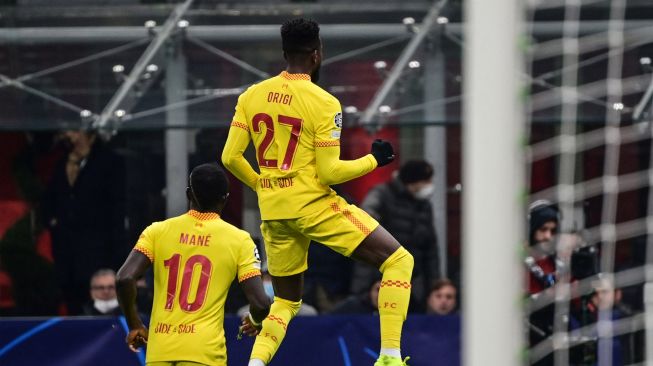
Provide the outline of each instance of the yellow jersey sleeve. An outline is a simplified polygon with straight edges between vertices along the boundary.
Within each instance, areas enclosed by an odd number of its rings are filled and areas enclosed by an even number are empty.
[[[239,97],[235,113],[229,131],[228,137],[223,150],[221,158],[223,164],[233,175],[252,189],[256,191],[256,186],[259,179],[259,175],[251,166],[248,161],[244,158],[243,154],[251,140],[247,118],[243,106],[245,103],[247,93],[243,93]]]
[[[240,95],[239,95],[237,104],[236,104],[234,116],[232,120],[232,121],[236,121],[241,123],[245,125],[246,128],[247,124],[247,120],[248,121],[246,113],[244,108],[247,97],[249,90],[248,88],[247,90]]]
[[[316,167],[317,172],[320,183],[326,185],[332,185],[342,183],[366,174],[373,170],[378,166],[375,158],[370,154],[355,160],[340,160],[340,139],[342,127],[342,115],[339,102],[334,98],[324,105],[324,113],[322,113],[316,122],[315,129],[315,145]]]
[[[316,162],[318,177],[321,184],[328,185],[333,185],[342,183],[362,176],[374,170],[377,166],[376,159],[370,154],[355,160],[340,160],[340,146],[316,148]]]
[[[155,254],[155,245],[156,239],[159,229],[160,225],[157,223],[153,223],[146,228],[139,237],[138,241],[133,249],[147,256],[152,263],[154,262]]]
[[[331,97],[322,101],[322,106],[317,114],[315,124],[315,146],[318,147],[325,145],[339,145],[342,127],[342,117],[341,106],[337,99]]]
[[[261,275],[260,268],[261,270],[261,264],[258,252],[258,250],[255,245],[249,234],[246,234],[242,243],[239,247],[238,258],[238,264],[237,273],[238,281],[242,282],[250,278]]]

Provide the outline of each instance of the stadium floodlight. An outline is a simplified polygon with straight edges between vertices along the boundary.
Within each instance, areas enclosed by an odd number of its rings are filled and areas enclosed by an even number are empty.
[[[112,67],[112,71],[117,74],[123,73],[125,71],[125,67],[124,66],[120,64],[117,64]]]
[[[387,64],[385,61],[379,60],[374,63],[374,68],[377,70],[384,70],[387,68]]]
[[[411,17],[404,17],[402,21],[404,25],[410,26],[408,25],[414,25],[415,23],[415,19]]]
[[[92,112],[88,110],[85,109],[80,112],[80,117],[84,119],[88,118],[92,116]]]
[[[420,68],[421,65],[419,61],[415,60],[408,62],[408,67],[411,69],[416,69]]]
[[[622,111],[624,108],[624,104],[619,102],[612,104],[612,108],[616,111]]]
[[[188,27],[190,24],[188,20],[182,19],[183,20],[179,20],[177,24],[178,28],[183,29],[188,28]]]
[[[144,25],[147,30],[149,35],[154,35],[155,33],[155,28],[157,25],[156,21],[152,20],[147,20],[144,24]]]
[[[146,66],[145,70],[146,72],[141,75],[141,79],[146,80],[151,78],[153,73],[156,73],[159,69],[157,65],[155,64],[150,64]]]
[[[417,29],[415,25],[415,19],[411,17],[406,17],[404,18],[403,18],[402,22],[406,27],[407,31],[411,33],[416,33]]]
[[[387,66],[388,68],[388,66],[386,62],[382,60],[381,60],[374,62],[373,66],[374,68],[382,79],[385,79],[388,74]]]
[[[150,73],[154,73],[158,71],[158,66],[155,64],[148,64],[150,65],[146,66],[146,71]]]
[[[444,25],[449,23],[449,19],[447,17],[441,16],[436,19],[437,24]]]
[[[347,114],[354,114],[358,112],[358,108],[355,106],[347,106],[344,108],[344,112]]]
[[[126,115],[126,111],[122,109],[119,109],[115,111],[114,114],[117,118],[122,118]]]
[[[392,109],[391,108],[390,106],[386,105],[381,105],[379,108],[379,113],[383,115],[386,115],[390,113]]]
[[[639,60],[639,62],[643,69],[650,72],[653,72],[653,67],[651,64],[651,58],[649,57],[641,57]]]

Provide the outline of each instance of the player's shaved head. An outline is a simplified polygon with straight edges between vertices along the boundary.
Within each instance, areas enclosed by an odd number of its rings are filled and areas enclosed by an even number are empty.
[[[196,204],[198,209],[202,211],[210,211],[221,210],[227,198],[229,190],[229,183],[226,175],[222,169],[216,164],[207,163],[195,167],[191,172],[189,177],[188,198]]]

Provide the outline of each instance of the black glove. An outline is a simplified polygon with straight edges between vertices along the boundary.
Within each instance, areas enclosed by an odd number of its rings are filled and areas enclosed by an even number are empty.
[[[380,139],[376,139],[372,144],[371,150],[371,154],[373,155],[377,162],[378,166],[384,166],[392,162],[395,158],[395,157],[392,145],[388,142]]]

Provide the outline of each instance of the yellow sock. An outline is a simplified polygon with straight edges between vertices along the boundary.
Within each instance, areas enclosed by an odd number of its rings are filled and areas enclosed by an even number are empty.
[[[262,322],[262,329],[260,333],[256,338],[251,354],[250,359],[257,359],[262,361],[267,365],[275,354],[285,336],[287,327],[291,320],[298,312],[301,306],[301,301],[295,302],[283,299],[275,296],[273,304],[271,306],[269,316]]]
[[[404,248],[400,247],[381,265],[380,270],[383,274],[381,285],[378,297],[378,303],[380,318],[381,342],[381,348],[388,349],[400,349],[402,327],[406,317],[410,297],[411,279],[414,262],[413,256]]]

